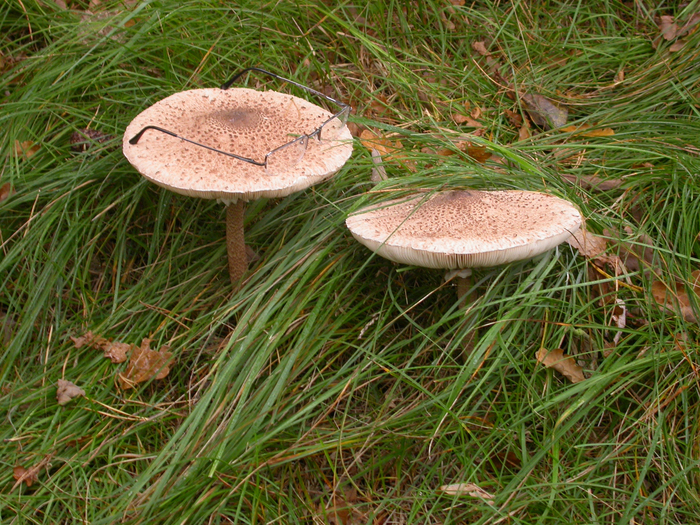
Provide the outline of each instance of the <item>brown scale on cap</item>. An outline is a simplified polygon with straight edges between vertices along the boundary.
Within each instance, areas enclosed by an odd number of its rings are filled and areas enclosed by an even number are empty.
[[[342,128],[336,140],[320,142],[311,139],[302,160],[281,173],[269,174],[264,167],[248,163],[198,146],[155,130],[147,130],[136,145],[128,142],[145,126],[158,126],[190,140],[230,153],[263,162],[267,153],[303,134],[310,134],[331,117],[331,113],[301,98],[272,91],[262,92],[244,88],[226,89],[199,89],[178,93],[158,102],[138,115],[126,129],[123,140],[123,152],[132,165],[146,178],[158,185],[184,195],[223,200],[229,204],[227,211],[227,241],[231,282],[238,282],[247,268],[243,231],[243,218],[246,201],[264,197],[282,197],[306,188],[331,176],[341,168],[352,152],[352,137],[346,126]]]
[[[346,224],[358,241],[385,258],[402,263],[434,268],[453,269],[492,266],[536,256],[559,244],[580,228],[581,215],[573,205],[562,199],[543,193],[519,191],[450,191],[410,197],[382,203],[358,212],[347,219]]]

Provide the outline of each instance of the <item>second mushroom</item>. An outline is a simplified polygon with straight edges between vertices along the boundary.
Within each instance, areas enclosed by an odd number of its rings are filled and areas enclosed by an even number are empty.
[[[468,278],[472,267],[489,267],[534,257],[560,244],[579,229],[582,220],[579,212],[570,202],[548,194],[525,191],[482,191],[471,190],[425,193],[385,202],[359,210],[345,221],[355,239],[383,257],[396,262],[424,267],[466,271],[458,279],[458,295],[460,300],[470,286]]]

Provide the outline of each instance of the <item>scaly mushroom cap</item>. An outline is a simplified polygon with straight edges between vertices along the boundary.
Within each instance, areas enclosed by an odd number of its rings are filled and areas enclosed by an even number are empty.
[[[262,162],[267,153],[300,135],[311,133],[332,116],[329,112],[301,98],[272,91],[259,91],[243,88],[226,89],[198,89],[177,93],[158,102],[138,115],[126,129],[123,140],[123,151],[128,160],[144,177],[163,187],[185,195],[234,201],[240,198],[245,201],[262,197],[281,197],[306,188],[332,175],[342,167],[352,153],[352,137],[345,126],[336,140],[320,142],[312,138],[302,160],[283,174],[267,174],[264,167],[251,164],[189,143],[155,130],[147,130],[136,145],[127,142],[145,126],[158,126],[183,137],[217,149]]]
[[[533,257],[546,251],[561,243],[578,230],[582,220],[579,212],[570,202],[547,194],[524,191],[448,191],[431,194],[424,194],[386,202],[366,208],[349,217],[345,222],[356,240],[382,256],[395,262],[433,268],[451,269],[492,266]]]

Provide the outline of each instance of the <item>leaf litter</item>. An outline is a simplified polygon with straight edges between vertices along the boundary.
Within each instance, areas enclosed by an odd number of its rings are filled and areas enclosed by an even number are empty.
[[[687,286],[682,282],[677,280],[670,286],[663,281],[657,280],[652,283],[651,293],[656,302],[664,309],[677,313],[688,322],[698,323],[698,318],[693,308],[689,293],[694,293],[696,297],[700,297],[700,270],[694,270],[691,275],[691,280]]]
[[[441,486],[439,490],[448,495],[459,496],[467,496],[483,500],[488,503],[494,503],[495,496],[489,493],[477,485],[472,483],[456,483]]]
[[[133,388],[139,383],[145,382],[154,379],[162,379],[166,377],[170,370],[170,364],[172,357],[169,346],[164,346],[158,351],[150,350],[150,339],[144,337],[140,347],[133,347],[127,367],[126,371],[118,376],[119,383],[123,389],[128,389]]]
[[[528,93],[521,96],[520,100],[529,117],[536,125],[545,130],[548,130],[565,126],[568,118],[568,109],[563,105],[548,98],[536,93],[532,94]]]
[[[77,386],[73,383],[67,380],[59,379],[57,383],[57,401],[60,406],[67,405],[73,398],[85,396],[85,391]]]
[[[38,482],[38,476],[41,471],[42,470],[50,466],[50,462],[53,454],[47,454],[36,464],[28,468],[21,465],[16,465],[13,469],[13,478],[15,482],[11,490],[14,491],[17,487],[23,483],[29,488],[35,483]]]
[[[144,338],[139,346],[121,342],[111,341],[88,330],[85,335],[71,338],[76,348],[88,346],[102,351],[104,356],[116,364],[129,361],[126,370],[118,375],[118,381],[123,389],[133,388],[139,383],[147,382],[152,379],[164,379],[169,373],[173,354],[169,351],[171,347],[164,345],[157,351],[150,349],[150,338]]]
[[[577,364],[574,358],[564,353],[562,349],[558,348],[550,351],[545,348],[540,348],[536,353],[537,361],[542,364],[547,368],[551,368],[562,374],[573,383],[578,383],[585,380],[582,367]]]

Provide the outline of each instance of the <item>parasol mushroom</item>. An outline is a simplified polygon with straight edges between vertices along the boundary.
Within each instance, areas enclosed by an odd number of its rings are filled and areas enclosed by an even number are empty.
[[[431,195],[425,194],[411,196],[374,205],[352,214],[345,222],[356,240],[383,257],[399,263],[452,270],[467,270],[462,274],[458,274],[458,295],[460,302],[469,286],[468,278],[473,267],[487,267],[530,258],[549,250],[564,241],[579,229],[582,220],[579,211],[569,202],[548,194],[525,191],[469,191],[437,192]]]
[[[240,72],[219,89],[199,89],[180,92],[161,100],[138,115],[127,127],[123,140],[123,152],[131,164],[147,179],[162,187],[184,195],[221,200],[227,205],[226,228],[229,273],[232,283],[238,283],[247,269],[247,258],[244,241],[243,222],[246,202],[252,199],[282,197],[306,188],[331,176],[343,166],[352,152],[352,137],[346,125],[350,107],[310,88],[258,68],[250,68]],[[240,75],[253,70],[295,85],[340,106],[340,110],[334,114],[301,98],[273,91],[260,91],[244,88],[228,88]]]

